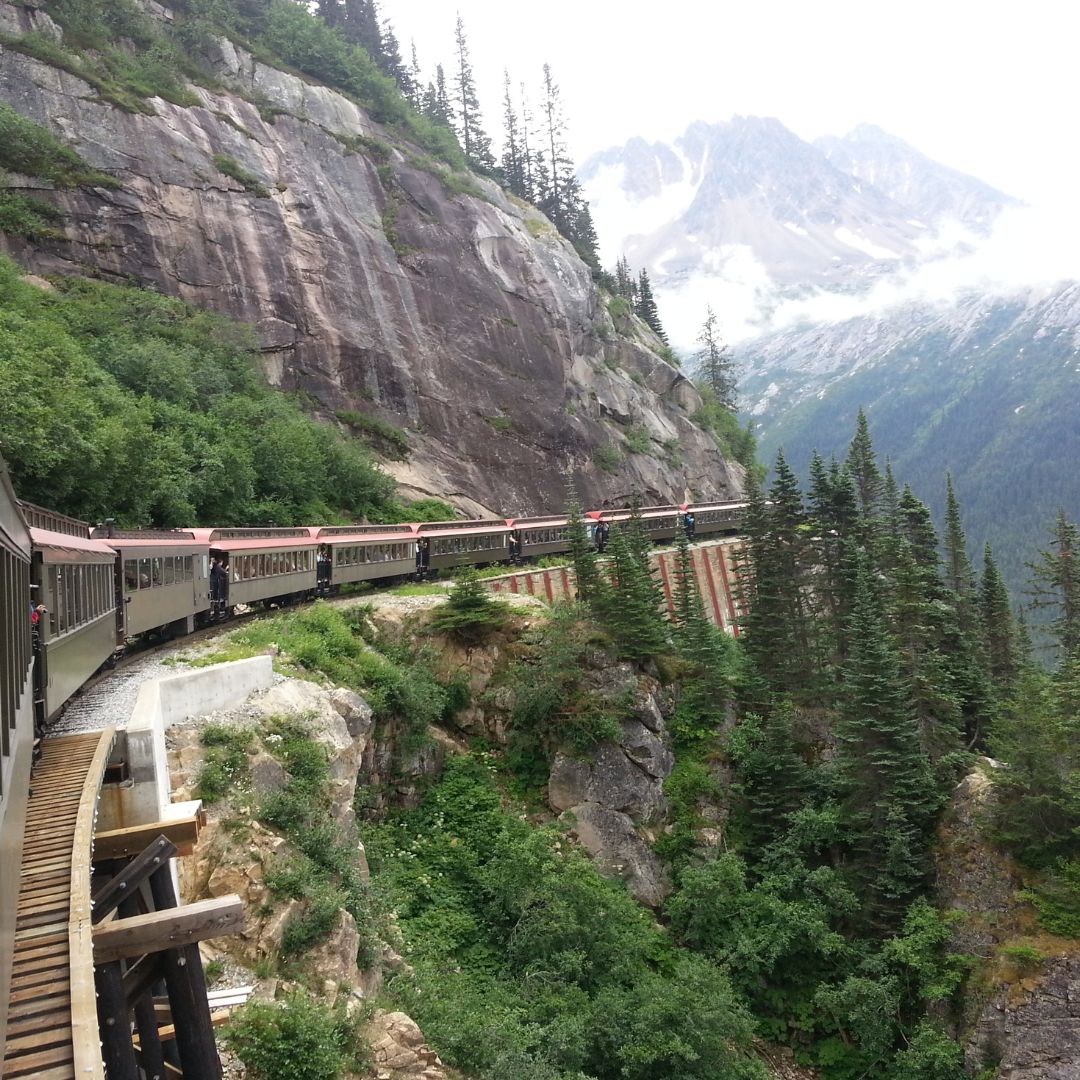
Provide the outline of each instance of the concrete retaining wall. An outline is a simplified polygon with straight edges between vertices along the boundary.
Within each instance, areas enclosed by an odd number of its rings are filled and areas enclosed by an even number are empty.
[[[165,729],[190,717],[232,708],[240,704],[255,690],[270,687],[272,680],[272,659],[268,655],[254,658],[206,667],[145,683],[140,689],[128,726],[119,733],[112,759],[128,761],[130,779],[123,784],[103,790],[98,829],[107,830],[191,816],[199,804],[172,802],[165,739]]]
[[[739,606],[733,557],[742,543],[741,538],[736,537],[693,544],[691,554],[695,575],[707,616],[714,624],[737,637]],[[573,596],[575,591],[574,570],[568,566],[532,570],[526,567],[507,575],[485,579],[484,583],[491,591],[527,594],[552,602],[563,597]],[[673,610],[673,585],[677,553],[673,548],[653,552],[650,558],[655,572],[662,586],[669,610]]]

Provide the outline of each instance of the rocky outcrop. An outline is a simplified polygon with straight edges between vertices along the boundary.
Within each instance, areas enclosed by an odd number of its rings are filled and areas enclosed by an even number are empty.
[[[416,1024],[407,1014],[400,1012],[378,1012],[368,1027],[367,1036],[374,1051],[376,1080],[445,1080],[447,1074],[437,1054],[426,1045],[423,1034]]]
[[[66,240],[34,245],[0,235],[0,243],[37,274],[87,273],[145,284],[255,326],[267,377],[283,389],[309,392],[326,416],[345,409],[375,414],[405,429],[412,449],[407,461],[388,464],[408,494],[443,496],[474,512],[497,509],[514,514],[552,510],[565,499],[559,466],[575,465],[588,503],[622,500],[635,489],[649,502],[721,497],[739,492],[742,474],[689,419],[701,402],[685,376],[658,356],[659,341],[636,320],[619,334],[584,264],[537,210],[511,199],[493,182],[471,178],[466,194],[450,188],[441,169],[340,94],[269,66],[223,39],[211,60],[224,91],[191,88],[201,104],[187,108],[154,99],[154,115],[124,112],[103,102],[77,77],[0,45],[0,100],[66,138],[89,163],[118,177],[119,190],[40,191],[47,186],[25,178],[17,181],[49,198],[62,213]],[[0,24],[12,35],[31,30],[39,14],[0,0]],[[262,185],[255,191],[219,171],[214,157],[230,159]],[[654,455],[633,452],[624,440],[631,429],[649,434]],[[605,446],[622,450],[621,462],[610,476],[594,460]]]
[[[628,714],[620,723],[619,741],[601,744],[587,760],[559,751],[552,762],[548,786],[548,802],[554,810],[563,812],[572,833],[605,873],[622,878],[639,903],[658,908],[671,890],[662,861],[653,852],[642,826],[659,826],[670,810],[662,786],[675,764],[659,700],[660,688],[647,678],[638,676],[629,665],[620,664],[588,674],[584,682],[613,702],[620,701]]]
[[[1050,958],[1038,977],[1025,980],[986,1005],[965,1044],[965,1062],[970,1075],[980,1075],[982,1070],[996,1067],[995,1080],[1075,1080],[1080,1074],[1080,956],[1065,954]]]
[[[999,791],[992,780],[1003,764],[984,757],[958,785],[942,819],[936,850],[935,887],[938,903],[961,916],[953,931],[953,949],[971,955],[978,963],[960,1002],[957,1037],[964,1047],[967,1072],[976,1077],[991,1069],[996,1080],[1072,1080],[1080,1075],[1080,958],[1076,943],[1043,933],[1021,890],[1024,884],[1018,866],[990,842],[987,827]]]

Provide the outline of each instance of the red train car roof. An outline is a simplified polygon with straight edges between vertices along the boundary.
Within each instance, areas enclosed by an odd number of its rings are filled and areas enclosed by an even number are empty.
[[[115,561],[116,551],[105,542],[54,531],[31,527],[29,531],[34,549],[42,554],[44,561],[50,563],[99,563]]]

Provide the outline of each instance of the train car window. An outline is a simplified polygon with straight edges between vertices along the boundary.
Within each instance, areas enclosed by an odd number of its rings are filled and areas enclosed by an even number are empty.
[[[209,554],[204,554],[199,557],[201,562],[201,573],[200,575],[203,580],[207,579],[209,575]]]
[[[172,557],[164,557],[163,562],[163,584],[167,585],[171,585],[175,583],[174,561]]]
[[[194,580],[194,557],[189,555],[184,557],[184,580],[189,582]]]
[[[153,557],[151,560],[151,581],[152,587],[157,587],[161,586],[163,577],[162,568],[162,559],[159,557]]]
[[[150,558],[143,558],[139,560],[139,580],[141,589],[151,588],[151,579]]]
[[[125,591],[136,591],[138,588],[138,569],[137,560],[124,560],[124,585]]]

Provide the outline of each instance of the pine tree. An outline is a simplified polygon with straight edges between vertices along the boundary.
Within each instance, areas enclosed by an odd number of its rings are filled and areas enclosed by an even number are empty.
[[[595,549],[590,539],[583,513],[582,505],[572,475],[568,474],[566,480],[566,500],[568,525],[569,554],[575,573],[577,599],[584,603],[589,603],[593,600],[599,584],[599,577]]]
[[[655,332],[662,342],[667,344],[668,340],[662,326],[647,271],[643,268],[640,272],[638,279],[637,292],[638,297],[635,309],[636,314]]]
[[[677,641],[688,641],[694,637],[702,621],[706,619],[704,608],[697,582],[688,538],[685,529],[679,528],[675,536],[676,553],[673,574],[672,600],[673,606],[672,617]]]
[[[409,76],[411,91],[409,98],[414,109],[418,112],[422,111],[423,101],[422,76],[415,42],[414,38],[410,43],[411,60],[409,70]]]
[[[414,92],[411,74],[403,60],[398,39],[388,18],[382,23],[381,38],[382,59],[380,65],[383,72],[392,78],[406,99],[411,100]]]
[[[1030,589],[1031,607],[1037,610],[1051,610],[1057,613],[1051,624],[1065,659],[1080,655],[1080,532],[1075,524],[1068,519],[1063,511],[1059,511],[1052,532],[1050,549],[1041,552],[1038,562],[1027,564],[1033,575]]]
[[[519,86],[521,109],[521,124],[520,128],[521,152],[525,193],[522,197],[535,204],[539,204],[538,181],[535,170],[536,162],[534,128],[535,119],[530,106],[525,84],[523,81]]]
[[[975,573],[968,555],[960,508],[950,474],[946,473],[946,525],[944,541],[945,551],[945,583],[957,598],[958,606],[963,618],[969,625],[973,620],[973,604],[976,591]]]
[[[345,17],[345,11],[343,0],[318,0],[317,13],[330,27],[338,27],[344,24]]]
[[[622,658],[642,662],[666,650],[668,637],[660,610],[656,585],[647,563],[643,566],[639,553],[633,548],[636,542],[630,529],[617,525],[612,528],[609,549],[611,557],[613,579],[610,585],[601,587],[593,604],[601,622],[611,635]]]
[[[1008,698],[1015,688],[1020,669],[1020,661],[1017,654],[1016,633],[1007,590],[993,558],[991,546],[988,542],[984,550],[984,567],[978,595],[978,609],[990,679],[999,698]]]
[[[511,92],[510,76],[508,70],[504,69],[503,123],[503,150],[501,162],[501,173],[503,181],[510,192],[522,199],[528,199],[530,194],[527,183],[525,162],[521,142],[521,125]]]
[[[569,160],[565,140],[565,120],[563,115],[560,90],[553,77],[549,63],[543,64],[543,93],[541,111],[542,149],[544,180],[543,186],[538,186],[539,205],[564,236],[567,231],[568,223],[566,202],[562,184],[567,173]]]
[[[864,411],[859,409],[856,433],[851,442],[847,459],[847,465],[854,481],[860,509],[864,521],[874,518],[877,513],[883,486],[881,474],[878,468],[867,421]]]
[[[697,338],[700,348],[693,356],[696,363],[696,380],[700,386],[706,387],[717,404],[733,412],[737,409],[736,394],[735,364],[728,348],[722,341],[719,334],[717,317],[712,308],[708,306],[705,320]]]
[[[343,28],[344,36],[351,42],[364,48],[380,68],[385,61],[378,9],[376,0],[344,0],[346,15]]]
[[[864,560],[858,570],[850,636],[852,653],[844,669],[844,697],[837,732],[837,766],[842,819],[852,857],[852,872],[864,898],[863,918],[869,926],[888,926],[921,885],[928,864],[926,859],[930,827],[939,802],[928,764],[921,752],[911,695],[875,597],[875,586]]]
[[[490,172],[494,167],[495,162],[491,149],[490,139],[483,129],[477,92],[462,18],[459,13],[456,20],[455,33],[456,61],[455,86],[459,139],[467,160],[471,166],[481,171]]]
[[[616,295],[629,301],[633,307],[636,303],[636,281],[624,254],[617,259],[615,271],[615,287]]]
[[[443,68],[441,64],[436,66],[436,77],[433,83],[429,83],[423,99],[423,114],[431,120],[453,130],[453,118]]]

